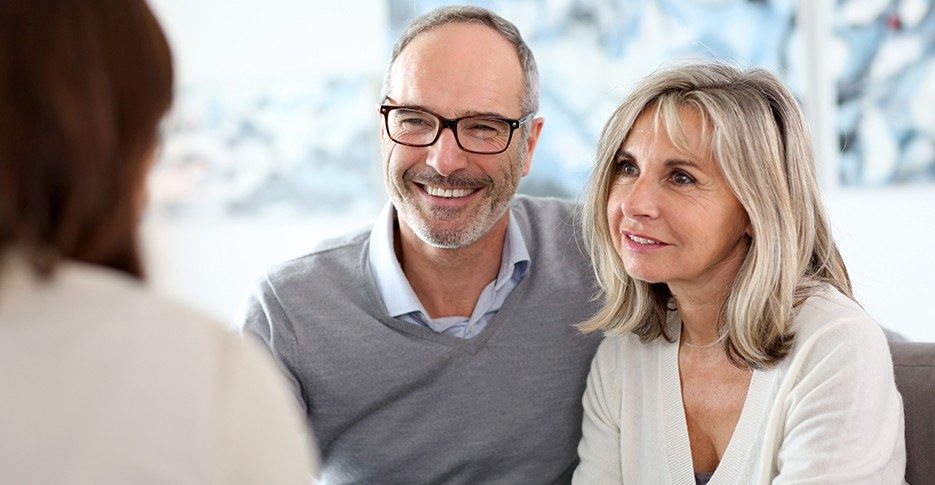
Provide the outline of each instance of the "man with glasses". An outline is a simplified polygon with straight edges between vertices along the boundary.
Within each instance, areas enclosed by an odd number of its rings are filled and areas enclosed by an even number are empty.
[[[414,20],[396,44],[384,84],[384,99],[379,107],[384,176],[390,200],[371,230],[328,241],[310,254],[274,268],[254,290],[241,319],[242,327],[262,338],[283,365],[314,424],[324,464],[325,483],[567,483],[576,464],[585,380],[599,338],[581,336],[573,326],[595,312],[594,281],[588,260],[582,255],[570,203],[515,195],[520,180],[528,171],[544,121],[535,115],[538,105],[538,75],[533,57],[514,25],[487,10],[471,7],[443,7]]]

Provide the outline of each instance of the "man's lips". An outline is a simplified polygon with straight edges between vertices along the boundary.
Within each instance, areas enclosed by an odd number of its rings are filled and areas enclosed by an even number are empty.
[[[460,198],[469,196],[478,191],[481,187],[449,187],[426,184],[423,184],[416,182],[426,193],[432,196],[444,198]]]

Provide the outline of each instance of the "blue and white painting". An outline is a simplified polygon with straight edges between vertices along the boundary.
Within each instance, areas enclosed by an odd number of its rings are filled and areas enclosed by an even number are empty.
[[[354,15],[375,16],[357,19],[326,53],[358,41],[357,51],[373,53],[364,64],[341,70],[316,72],[313,76],[269,75],[265,77],[182,80],[177,91],[175,107],[164,128],[164,143],[151,180],[151,212],[176,219],[231,217],[281,217],[375,213],[385,200],[378,142],[380,85],[393,42],[410,19],[448,2],[440,0],[371,0],[372,6]],[[531,172],[519,189],[526,193],[576,198],[584,186],[603,122],[637,80],[663,65],[693,59],[719,59],[742,66],[761,66],[781,75],[803,101],[810,95],[803,82],[810,50],[801,48],[803,36],[796,20],[796,0],[487,0],[470,2],[493,10],[515,22],[534,51],[541,72],[541,114],[546,120]],[[841,144],[838,177],[842,185],[875,186],[935,181],[935,16],[931,0],[835,0],[830,18],[818,22],[831,33],[830,58],[835,60],[824,75],[837,89],[837,128]],[[190,40],[178,44],[179,52],[201,51],[209,61],[208,48]],[[241,69],[240,59],[232,53],[224,66],[234,73]],[[317,57],[300,55],[290,62],[297,66],[313,65]],[[194,21],[188,28],[195,35],[213,26]],[[360,33],[373,31],[376,24],[376,40],[360,41]],[[296,18],[293,32],[305,32],[303,19]],[[299,1],[288,8],[307,8]],[[187,65],[203,65],[202,57]]]
[[[836,74],[838,98],[838,129],[841,151],[839,179],[844,186],[876,186],[930,183],[935,181],[935,11],[932,0],[837,0],[834,16],[835,52],[841,61]]]
[[[150,188],[156,212],[173,217],[250,216],[373,211],[379,201],[372,195],[383,189],[379,176],[376,101],[380,87],[377,79],[335,77],[315,84],[191,87],[183,87],[163,131],[164,142],[160,159],[151,176]]]

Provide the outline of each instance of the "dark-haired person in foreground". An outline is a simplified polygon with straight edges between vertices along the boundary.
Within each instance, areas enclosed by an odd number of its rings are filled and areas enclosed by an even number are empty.
[[[646,79],[623,101],[604,128],[586,202],[587,240],[607,302],[599,313],[581,328],[608,333],[594,360],[584,400],[585,415],[575,484],[707,484],[903,484],[906,460],[902,400],[895,386],[893,365],[883,330],[855,303],[847,270],[834,242],[815,179],[814,162],[807,126],[794,97],[774,75],[759,69],[744,71],[720,64],[700,64],[659,71]]]
[[[144,180],[156,148],[158,123],[171,104],[173,75],[170,48],[149,7],[141,0],[0,0],[0,394],[0,484],[88,483],[101,484],[185,483],[192,484],[308,484],[316,461],[299,412],[280,373],[262,347],[193,312],[153,295],[143,285],[136,229],[144,199]]]
[[[311,253],[273,268],[254,290],[238,323],[263,338],[287,370],[314,426],[323,458],[323,479],[328,483],[567,483],[577,462],[575,447],[580,436],[581,400],[588,368],[600,338],[580,335],[572,325],[593,315],[594,276],[578,245],[570,202],[514,196],[519,180],[528,172],[543,122],[538,116],[538,76],[532,55],[514,25],[484,9],[448,6],[415,19],[397,42],[385,80],[385,95],[379,111],[385,184],[391,200],[371,229],[324,243]]]

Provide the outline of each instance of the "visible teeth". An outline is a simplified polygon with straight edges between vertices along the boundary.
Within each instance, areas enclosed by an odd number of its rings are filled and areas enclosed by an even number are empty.
[[[632,240],[638,243],[643,244],[658,244],[659,242],[652,239],[644,238],[629,234],[628,237]]]
[[[449,198],[455,198],[464,197],[473,193],[475,189],[445,189],[428,185],[424,185],[426,192],[433,196]]]

